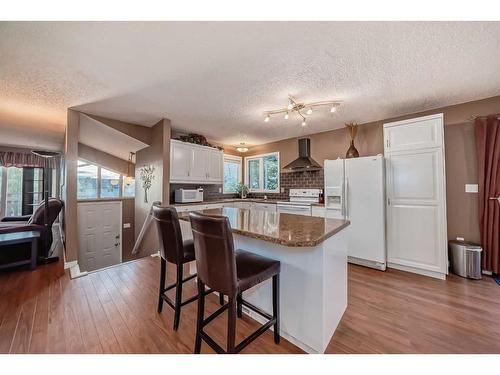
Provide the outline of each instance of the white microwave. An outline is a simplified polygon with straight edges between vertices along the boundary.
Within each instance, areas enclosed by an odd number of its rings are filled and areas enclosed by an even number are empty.
[[[183,188],[175,190],[175,203],[179,203],[203,202],[203,190],[202,188],[194,189],[181,189]]]

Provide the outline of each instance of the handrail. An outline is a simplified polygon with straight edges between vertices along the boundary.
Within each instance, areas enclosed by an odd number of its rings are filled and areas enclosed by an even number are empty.
[[[152,220],[153,210],[153,206],[157,205],[161,205],[161,202],[157,201],[154,201],[152,205],[148,214],[146,217],[138,237],[136,241],[132,250],[132,254],[136,254],[139,253],[139,247],[142,242],[144,236]]]

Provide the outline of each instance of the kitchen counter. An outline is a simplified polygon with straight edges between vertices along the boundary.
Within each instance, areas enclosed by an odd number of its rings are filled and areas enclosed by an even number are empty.
[[[272,259],[279,260],[281,264],[280,281],[280,308],[281,324],[280,335],[308,353],[324,353],[340,321],[347,306],[347,240],[350,227],[349,221],[248,209],[226,207],[197,211],[204,214],[223,215],[229,218],[232,230],[235,249],[242,249]],[[268,313],[272,311],[271,284],[269,279],[246,291],[243,295],[244,299]],[[193,238],[188,211],[179,214],[184,239]],[[263,323],[262,317],[244,307],[242,312]],[[195,262],[190,262],[190,272],[194,274],[196,270]]]
[[[347,227],[350,223],[346,220],[332,219],[320,217],[306,216],[272,212],[227,207],[223,208],[210,209],[198,211],[202,214],[224,216],[228,217],[233,233],[248,237],[254,238],[290,247],[311,247],[316,246],[335,234]],[[189,220],[189,213],[180,213],[180,218],[184,220]]]
[[[274,199],[252,198],[247,198],[243,199],[239,198],[222,198],[220,199],[215,199],[205,200],[201,202],[176,203],[176,202],[170,204],[176,206],[196,205],[205,204],[230,203],[233,202],[245,202],[264,203],[275,204],[279,201],[283,201],[288,199]]]

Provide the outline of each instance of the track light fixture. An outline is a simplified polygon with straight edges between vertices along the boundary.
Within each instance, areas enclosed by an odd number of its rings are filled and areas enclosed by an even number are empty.
[[[293,96],[289,95],[288,100],[289,102],[286,108],[268,111],[265,112],[265,117],[264,122],[269,122],[272,115],[285,113],[284,118],[286,120],[288,120],[291,113],[297,113],[302,119],[301,125],[306,127],[306,115],[312,115],[313,111],[313,108],[317,107],[326,106],[330,106],[330,113],[336,112],[338,106],[340,106],[340,101],[322,101],[318,102],[306,103],[298,102]]]

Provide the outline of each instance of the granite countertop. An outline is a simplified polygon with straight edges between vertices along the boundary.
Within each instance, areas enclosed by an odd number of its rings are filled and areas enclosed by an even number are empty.
[[[174,206],[196,205],[209,204],[223,203],[238,202],[249,202],[262,203],[275,204],[279,201],[285,201],[288,199],[274,199],[252,198],[247,198],[243,199],[239,198],[222,198],[220,199],[215,199],[205,200],[201,202],[176,203],[176,202],[170,203]]]
[[[210,209],[197,211],[203,214],[212,215],[225,216],[229,218],[230,223],[233,233],[291,247],[313,247],[318,245],[327,239],[350,225],[349,221],[345,220],[299,215],[244,209],[227,207],[223,208]],[[181,220],[189,221],[189,212],[178,215]]]

